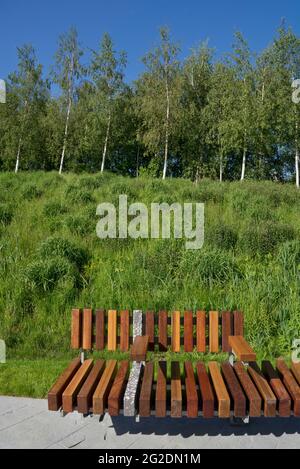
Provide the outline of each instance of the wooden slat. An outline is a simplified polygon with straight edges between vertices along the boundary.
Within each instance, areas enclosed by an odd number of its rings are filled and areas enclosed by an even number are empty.
[[[234,363],[234,370],[236,374],[247,397],[249,404],[249,417],[260,417],[261,415],[262,400],[255,386],[247,372],[245,367],[242,362],[238,361]]]
[[[300,417],[300,388],[298,384],[290,370],[282,357],[279,357],[276,362],[276,366],[283,378],[283,382],[293,400],[293,409],[295,417]]]
[[[152,393],[153,375],[154,369],[153,362],[148,362],[145,366],[143,378],[140,395],[139,402],[139,413],[141,417],[146,417],[150,416],[151,408],[151,397]]]
[[[209,314],[209,349],[210,353],[218,353],[219,351],[219,331],[218,327],[219,323],[219,313],[216,311],[210,311]]]
[[[108,398],[108,411],[111,416],[118,416],[120,409],[125,389],[129,368],[129,361],[125,360],[121,361],[119,369],[117,373],[111,389]]]
[[[289,417],[291,413],[291,401],[290,397],[277,372],[273,367],[273,365],[268,361],[263,361],[261,366],[263,374],[265,375],[277,399],[278,405],[278,413],[280,417]]]
[[[108,335],[107,342],[107,349],[110,351],[115,351],[117,348],[117,311],[115,310],[109,310],[108,313],[108,328],[107,337]]]
[[[234,403],[234,416],[242,418],[246,416],[246,398],[232,367],[229,362],[224,362],[221,366],[222,373]]]
[[[167,337],[167,320],[168,316],[167,315],[167,311],[159,311],[159,319],[158,323],[159,335],[159,350],[162,351],[166,351],[167,349],[168,342]]]
[[[300,385],[300,362],[293,362],[292,360],[291,366],[291,370],[295,378],[299,385]]]
[[[92,310],[89,308],[85,308],[83,311],[83,341],[82,346],[84,350],[91,350],[92,348]]]
[[[184,362],[185,372],[185,386],[186,390],[187,410],[187,417],[194,418],[198,416],[198,397],[195,380],[194,372],[192,363],[189,361]]]
[[[73,349],[77,349],[81,348],[82,332],[82,317],[80,309],[74,309],[72,310],[71,329],[71,348]]]
[[[213,389],[208,376],[204,362],[198,362],[196,366],[199,388],[201,397],[203,417],[206,418],[210,418],[214,417],[214,398]]]
[[[206,349],[206,315],[205,311],[197,311],[196,316],[196,320],[197,340],[197,352],[204,353],[205,353]]]
[[[187,352],[192,352],[193,350],[193,312],[191,311],[185,311],[184,314],[184,351]]]
[[[130,357],[132,361],[136,361],[138,362],[145,361],[148,348],[148,344],[149,340],[148,336],[139,336],[135,337],[134,342],[131,348],[131,350]]]
[[[177,418],[182,416],[182,388],[180,370],[180,366],[179,362],[171,362],[171,417]]]
[[[103,373],[95,391],[93,395],[93,413],[102,415],[105,411],[107,404],[107,400],[114,378],[116,373],[117,365],[117,360],[110,360],[106,362],[106,367]]]
[[[58,411],[62,404],[62,396],[63,392],[71,381],[74,376],[79,368],[80,368],[81,364],[80,358],[79,357],[72,360],[68,366],[59,377],[48,393],[48,409],[51,411]]]
[[[231,348],[229,344],[229,336],[233,334],[232,327],[232,313],[229,311],[223,311],[222,314],[222,351],[225,352],[231,352]]]
[[[145,334],[146,335],[148,335],[149,339],[149,343],[148,347],[150,351],[153,351],[154,349],[154,345],[155,341],[154,336],[155,331],[154,326],[154,312],[152,311],[147,311],[146,314]]]
[[[244,316],[243,312],[239,311],[234,311],[233,316],[234,314],[234,335],[240,336],[244,336]]]
[[[249,364],[248,368],[248,372],[255,384],[262,397],[264,404],[264,415],[267,417],[276,417],[276,397],[273,392],[266,379],[263,375],[257,364],[254,362]]]
[[[128,310],[124,310],[120,312],[120,350],[124,352],[128,351],[129,349],[129,338],[130,334],[129,317],[129,312]]]
[[[93,359],[88,359],[83,363],[76,373],[67,387],[64,391],[62,395],[62,405],[64,412],[72,412],[74,407],[75,400],[79,391],[90,371],[93,365]]]
[[[95,390],[99,380],[103,372],[105,365],[105,360],[97,360],[94,365],[89,374],[85,382],[79,392],[77,396],[77,405],[78,409],[77,409],[79,413],[88,414],[89,410],[92,405],[92,396]]]
[[[167,367],[165,361],[158,361],[157,381],[156,385],[155,406],[155,411],[156,417],[166,417],[166,405],[167,391],[166,393],[167,385]]]
[[[174,311],[172,314],[172,351],[175,352],[180,352],[180,311]]]
[[[248,343],[243,336],[229,336],[229,344],[232,349],[232,350],[240,361],[247,362],[252,362],[256,361],[256,354]]]
[[[226,418],[230,417],[230,398],[228,393],[220,371],[218,363],[214,361],[210,361],[208,365],[215,392],[217,397],[218,403],[218,414],[219,418]]]
[[[95,317],[96,321],[95,328],[95,338],[96,338],[95,342],[95,346],[96,350],[103,350],[105,346],[105,311],[102,309],[97,309],[96,312]]]

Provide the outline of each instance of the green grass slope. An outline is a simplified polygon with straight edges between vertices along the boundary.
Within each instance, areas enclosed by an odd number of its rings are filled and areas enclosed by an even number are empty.
[[[220,183],[205,180],[196,185],[187,180],[177,179],[164,181],[144,178],[132,179],[107,174],[85,175],[68,174],[61,177],[54,173],[38,173],[0,174],[0,337],[5,339],[10,362],[0,369],[0,392],[40,395],[56,373],[56,365],[42,367],[49,376],[44,387],[37,389],[29,381],[35,382],[35,366],[30,367],[31,360],[61,361],[62,366],[70,355],[70,311],[72,307],[138,308],[145,309],[205,309],[232,310],[238,307],[245,312],[247,337],[261,358],[288,354],[293,339],[300,338],[300,216],[300,193],[292,186],[268,182]],[[118,204],[118,194],[128,194],[129,203],[135,201],[144,202],[149,206],[151,202],[205,202],[205,243],[202,249],[196,251],[186,250],[184,240],[100,240],[96,235],[96,205],[104,201]],[[27,386],[18,386],[18,359],[21,364],[19,370],[29,369]]]

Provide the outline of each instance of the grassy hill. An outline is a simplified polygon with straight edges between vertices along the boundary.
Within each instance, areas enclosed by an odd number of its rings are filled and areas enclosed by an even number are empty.
[[[247,337],[262,358],[288,354],[293,338],[300,338],[300,193],[292,186],[268,182],[220,183],[206,180],[196,185],[187,180],[177,179],[164,181],[144,178],[132,179],[107,174],[85,175],[68,174],[61,177],[54,173],[38,173],[0,174],[0,337],[6,340],[9,362],[0,368],[0,393],[42,395],[70,356],[69,346],[70,311],[73,306],[85,307],[160,309],[241,309],[245,312]],[[104,201],[117,203],[120,193],[128,194],[129,202],[185,202],[192,201],[205,203],[205,246],[197,251],[185,250],[184,240],[100,240],[96,235],[96,205]]]

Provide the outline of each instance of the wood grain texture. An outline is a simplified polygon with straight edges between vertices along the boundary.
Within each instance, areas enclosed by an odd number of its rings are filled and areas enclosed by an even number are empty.
[[[117,348],[117,311],[115,310],[109,310],[108,313],[108,320],[107,341],[107,347],[108,351],[115,351]]]
[[[73,411],[74,405],[77,395],[79,391],[90,371],[93,365],[93,360],[88,358],[81,366],[76,373],[67,387],[64,391],[62,395],[62,405],[64,412],[68,413]]]
[[[293,409],[295,417],[300,417],[300,388],[296,380],[282,357],[277,359],[276,364],[277,369],[283,377],[283,382],[293,400]]]
[[[229,344],[229,336],[233,335],[232,313],[229,311],[223,311],[222,314],[222,351],[225,352],[231,352],[231,348]]]
[[[210,311],[209,314],[209,349],[210,353],[218,353],[219,351],[219,330],[218,325],[219,327],[219,313],[216,311]]]
[[[112,387],[108,396],[108,411],[111,416],[118,416],[120,411],[121,404],[123,399],[127,381],[129,369],[129,361],[125,360],[120,362],[120,366],[115,377]]]
[[[182,416],[182,386],[181,381],[180,366],[179,362],[171,362],[171,417],[177,418]]]
[[[269,361],[262,361],[262,366],[261,364],[262,371],[264,375],[267,379],[277,399],[277,407],[278,413],[280,417],[289,417],[291,413],[291,399],[277,372]]]
[[[243,391],[241,386],[236,376],[232,367],[229,362],[225,362],[221,364],[221,368],[224,379],[231,396],[233,400],[234,408],[233,406],[234,416],[242,418],[246,416],[246,398]]]
[[[156,385],[155,404],[155,413],[156,417],[162,418],[166,416],[166,411],[167,389],[167,365],[165,361],[158,361],[157,381]]]
[[[48,394],[48,410],[53,411],[58,411],[62,404],[62,396],[63,392],[71,381],[74,376],[80,367],[81,365],[80,357],[73,359],[66,369],[62,373],[51,388]]]
[[[107,403],[108,396],[116,373],[117,367],[117,360],[108,360],[106,363],[106,368],[105,368],[100,380],[93,395],[93,413],[96,414],[100,414],[100,415],[104,414]]]
[[[246,369],[243,363],[239,361],[234,363],[234,370],[245,393],[247,397],[249,404],[249,417],[261,417],[262,400],[253,382],[248,374]]]
[[[130,357],[132,361],[140,362],[146,360],[146,358],[148,347],[149,337],[147,336],[136,336],[132,345],[131,350]]]
[[[92,348],[92,309],[86,307],[83,311],[83,335],[82,348],[85,350],[91,350]]]
[[[193,350],[193,312],[191,311],[185,311],[184,314],[184,351],[187,352],[192,352]]]
[[[91,370],[79,392],[77,396],[77,409],[79,413],[86,414],[89,412],[90,407],[92,407],[92,396],[94,392],[105,367],[105,360],[97,360]]]
[[[195,380],[194,372],[192,363],[189,361],[185,361],[184,365],[185,373],[185,387],[186,391],[187,413],[187,417],[192,418],[196,418],[198,415],[198,397]]]
[[[218,402],[218,414],[219,418],[226,418],[230,417],[230,397],[228,393],[223,379],[220,370],[218,363],[214,361],[210,361],[208,365],[210,374]]]
[[[240,336],[244,336],[244,316],[243,312],[239,311],[234,311],[233,315],[234,317],[234,335]]]
[[[175,352],[180,352],[180,311],[174,311],[172,314],[172,351]]]
[[[129,311],[127,310],[122,310],[120,313],[120,350],[124,352],[128,351],[129,349],[129,338],[130,334],[129,315]]]
[[[273,392],[266,379],[256,363],[253,362],[248,365],[248,372],[255,384],[259,392],[262,397],[264,404],[264,413],[265,417],[276,417],[276,397]]]
[[[240,361],[247,362],[252,362],[256,361],[256,355],[255,353],[249,344],[245,339],[243,336],[229,336],[229,344],[232,350]]]
[[[77,349],[81,348],[82,332],[82,315],[80,309],[74,309],[72,310],[71,323],[71,348],[73,349]]]
[[[151,352],[152,351],[154,350],[155,342],[155,323],[154,319],[155,319],[153,311],[148,311],[146,312],[145,331],[145,335],[148,335],[149,339],[149,343],[148,348]]]
[[[139,404],[139,413],[141,417],[149,417],[151,410],[151,405],[152,387],[153,381],[154,367],[153,362],[148,362],[145,366],[142,384],[140,393]]]
[[[300,384],[300,362],[296,362],[298,363],[292,361],[291,364],[291,370],[298,384],[299,386]]]
[[[102,309],[97,309],[95,315],[95,338],[96,338],[95,342],[95,346],[96,350],[103,350],[105,346],[105,311]]]
[[[162,351],[166,351],[167,349],[168,342],[167,329],[167,320],[168,318],[167,311],[159,311],[158,323],[159,335],[158,342],[159,340],[159,350]]]
[[[196,332],[197,338],[197,352],[204,353],[205,353],[206,349],[206,315],[205,311],[197,311],[196,316],[196,328],[197,334]]]
[[[214,395],[212,386],[204,363],[199,361],[196,366],[199,387],[201,399],[203,416],[205,418],[214,418]]]

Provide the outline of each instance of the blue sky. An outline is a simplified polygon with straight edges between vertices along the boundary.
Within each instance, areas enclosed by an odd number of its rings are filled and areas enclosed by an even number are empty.
[[[80,40],[84,47],[96,48],[103,33],[107,31],[112,35],[116,48],[126,50],[128,54],[128,64],[126,77],[128,81],[134,80],[143,69],[140,59],[158,40],[158,30],[160,25],[168,25],[174,38],[179,42],[182,50],[182,57],[186,56],[191,48],[208,37],[210,46],[215,47],[218,56],[230,50],[234,31],[238,29],[244,34],[253,50],[259,51],[270,42],[283,16],[296,33],[300,34],[300,0],[273,1],[253,0],[245,2],[241,0],[217,0],[213,1],[179,0],[100,0],[51,0],[47,1],[37,0],[0,0],[0,78],[5,77],[16,68],[16,47],[25,43],[32,43],[36,49],[39,61],[44,64],[46,74],[52,61],[59,35],[73,25],[78,29]]]

